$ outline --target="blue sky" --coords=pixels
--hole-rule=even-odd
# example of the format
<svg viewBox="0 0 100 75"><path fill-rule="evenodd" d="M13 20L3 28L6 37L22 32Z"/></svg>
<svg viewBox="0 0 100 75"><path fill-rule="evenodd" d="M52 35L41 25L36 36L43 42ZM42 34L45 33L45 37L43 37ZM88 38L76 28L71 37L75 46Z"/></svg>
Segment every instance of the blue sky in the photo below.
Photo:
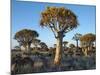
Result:
<svg viewBox="0 0 100 75"><path fill-rule="evenodd" d="M95 25L96 27L95 23L96 25L95 21L96 17L95 19L95 6L79 5L64 4L50 3L33 2L28 2L20 1L12 0L12 16L11 14L12 18L12 31L11 29L12 33L12 48L17 45L18 45L17 41L13 39L14 36L16 32L22 29L31 29L35 30L39 33L39 37L38 38L42 41L46 43L50 48L51 45L52 47L55 42L56 44L56 39L55 39L53 34L52 31L45 27L46 28L41 28L39 24L41 14L40 13L45 10L47 6L50 6L63 7L71 9L78 17L78 20L80 25L75 29L67 33L66 34L66 38L65 36L63 40L69 41L70 43L74 43L76 42L72 40L73 35L76 33L80 33L84 35L84 34L89 33L94 33L95 35Z"/></svg>

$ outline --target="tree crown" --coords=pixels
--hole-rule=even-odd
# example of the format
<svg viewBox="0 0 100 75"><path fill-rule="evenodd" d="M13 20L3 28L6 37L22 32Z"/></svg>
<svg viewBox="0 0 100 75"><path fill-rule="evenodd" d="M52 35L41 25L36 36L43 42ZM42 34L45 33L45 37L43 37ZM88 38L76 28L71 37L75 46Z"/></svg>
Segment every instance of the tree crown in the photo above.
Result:
<svg viewBox="0 0 100 75"><path fill-rule="evenodd" d="M72 39L78 41L82 35L83 34L76 33L73 37Z"/></svg>
<svg viewBox="0 0 100 75"><path fill-rule="evenodd" d="M94 42L96 38L95 34L89 33L84 35L80 38L80 41L90 42Z"/></svg>
<svg viewBox="0 0 100 75"><path fill-rule="evenodd" d="M70 10L66 8L62 7L56 8L58 7L47 7L47 9L41 13L41 17L40 24L43 28L45 26L50 28L54 33L55 36L57 32L64 32L64 33L68 32L73 29L77 27L78 25L77 16Z"/></svg>
<svg viewBox="0 0 100 75"><path fill-rule="evenodd" d="M15 34L14 39L16 39L21 45L27 43L31 43L33 39L39 36L39 35L36 31L28 29L24 29L19 31Z"/></svg>

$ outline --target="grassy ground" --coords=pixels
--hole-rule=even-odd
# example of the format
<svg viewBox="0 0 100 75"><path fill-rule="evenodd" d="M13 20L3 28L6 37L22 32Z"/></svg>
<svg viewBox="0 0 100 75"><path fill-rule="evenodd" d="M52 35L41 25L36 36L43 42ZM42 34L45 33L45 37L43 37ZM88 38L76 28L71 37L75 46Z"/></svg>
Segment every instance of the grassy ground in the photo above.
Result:
<svg viewBox="0 0 100 75"><path fill-rule="evenodd" d="M12 65L16 63L16 65L14 69L13 71L12 69L12 74L18 74L31 73L35 73L50 72L65 71L81 70L85 70L94 69L96 68L95 55L89 56L88 57L82 56L77 56L63 55L62 62L61 60L61 65L57 66L56 66L53 64L54 54L51 53L46 51L44 52L34 51L29 55L25 56L27 57L22 57L19 53L19 56L17 53L17 57L15 54L12 54L12 62L11 66Z"/></svg>

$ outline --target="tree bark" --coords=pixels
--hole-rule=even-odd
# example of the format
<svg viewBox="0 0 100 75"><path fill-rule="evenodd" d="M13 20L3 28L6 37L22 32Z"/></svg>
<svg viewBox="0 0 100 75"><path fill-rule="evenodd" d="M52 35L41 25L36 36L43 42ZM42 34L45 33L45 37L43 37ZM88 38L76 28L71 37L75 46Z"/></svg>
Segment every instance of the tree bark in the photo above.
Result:
<svg viewBox="0 0 100 75"><path fill-rule="evenodd" d="M30 44L27 44L27 52L30 53Z"/></svg>
<svg viewBox="0 0 100 75"><path fill-rule="evenodd" d="M63 35L62 37L63 34L62 33L58 33L57 42L56 50L55 54L54 63L55 65L59 65L61 63L62 55L62 45Z"/></svg>
<svg viewBox="0 0 100 75"><path fill-rule="evenodd" d="M88 48L85 48L84 54L87 58L88 54Z"/></svg>

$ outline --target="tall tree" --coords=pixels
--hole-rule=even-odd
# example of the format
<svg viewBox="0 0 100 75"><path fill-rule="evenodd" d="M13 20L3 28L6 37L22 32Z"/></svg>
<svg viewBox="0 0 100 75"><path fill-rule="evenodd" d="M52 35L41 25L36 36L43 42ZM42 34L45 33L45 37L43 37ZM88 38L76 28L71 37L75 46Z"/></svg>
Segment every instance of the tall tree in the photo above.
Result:
<svg viewBox="0 0 100 75"><path fill-rule="evenodd" d="M36 31L28 29L24 29L19 31L15 34L14 39L16 39L20 45L21 47L23 45L26 49L27 52L30 52L30 46L32 42L32 40L38 37L39 35Z"/></svg>
<svg viewBox="0 0 100 75"><path fill-rule="evenodd" d="M82 35L83 34L76 33L73 37L72 39L76 41L77 51L78 49L78 42L80 38Z"/></svg>
<svg viewBox="0 0 100 75"><path fill-rule="evenodd" d="M91 46L93 46L94 41L95 43L96 38L95 34L89 33L84 35L80 38L81 44L81 46L84 48L86 49L84 51L83 49L85 56L87 56L87 50L88 52L91 48Z"/></svg>
<svg viewBox="0 0 100 75"><path fill-rule="evenodd" d="M55 37L57 41L56 45L57 43L56 49L54 61L54 64L58 65L62 62L60 62L62 57L62 45L63 37L66 35L64 34L74 29L75 28L77 28L78 24L77 17L70 9L62 7L47 7L46 10L45 10L41 13L41 17L40 24L43 28L44 26L50 28L52 32L53 32Z"/></svg>

